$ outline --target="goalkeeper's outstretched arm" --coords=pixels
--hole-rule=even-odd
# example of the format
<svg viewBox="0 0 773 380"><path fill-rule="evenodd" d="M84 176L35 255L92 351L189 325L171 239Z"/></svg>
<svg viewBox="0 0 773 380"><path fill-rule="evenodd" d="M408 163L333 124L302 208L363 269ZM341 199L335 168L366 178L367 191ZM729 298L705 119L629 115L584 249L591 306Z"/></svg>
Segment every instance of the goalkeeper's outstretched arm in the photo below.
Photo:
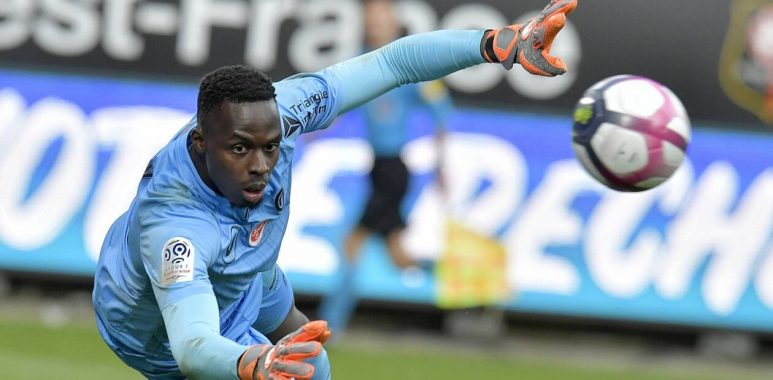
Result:
<svg viewBox="0 0 773 380"><path fill-rule="evenodd" d="M566 70L566 66L561 59L550 55L550 50L554 39L565 23L566 15L575 9L578 0L552 0L539 15L522 25L518 24L492 30L443 30L404 37L377 50L334 65L328 68L341 82L343 100L339 113L343 113L401 85L437 79L459 70L486 62L502 64L503 68L510 69L516 62L533 75L552 76L563 74Z"/></svg>

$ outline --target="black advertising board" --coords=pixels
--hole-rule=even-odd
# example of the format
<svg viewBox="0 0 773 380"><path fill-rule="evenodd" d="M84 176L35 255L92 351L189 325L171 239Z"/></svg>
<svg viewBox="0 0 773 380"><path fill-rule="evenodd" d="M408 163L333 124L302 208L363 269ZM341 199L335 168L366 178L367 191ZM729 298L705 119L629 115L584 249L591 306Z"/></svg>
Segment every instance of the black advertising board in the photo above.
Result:
<svg viewBox="0 0 773 380"><path fill-rule="evenodd" d="M0 7L0 65L25 69L66 70L110 75L135 76L195 82L204 72L225 64L248 63L279 79L296 72L315 70L359 53L362 31L359 1L231 0L5 0ZM452 76L446 81L460 103L543 111L568 112L585 89L600 79L617 74L646 75L668 86L682 99L692 118L730 128L738 127L773 132L773 0L651 1L582 0L556 44L555 52L566 59L571 72L559 80L534 78L517 71L507 73L489 64ZM406 29L412 33L441 28L484 28L518 21L520 16L536 12L545 4L543 0L506 1L418 0L399 2Z"/></svg>

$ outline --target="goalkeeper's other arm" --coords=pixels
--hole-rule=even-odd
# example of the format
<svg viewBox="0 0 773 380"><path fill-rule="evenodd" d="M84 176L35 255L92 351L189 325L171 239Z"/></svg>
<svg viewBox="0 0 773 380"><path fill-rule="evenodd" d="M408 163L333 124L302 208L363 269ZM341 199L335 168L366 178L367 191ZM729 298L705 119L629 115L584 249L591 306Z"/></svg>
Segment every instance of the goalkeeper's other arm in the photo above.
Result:
<svg viewBox="0 0 773 380"><path fill-rule="evenodd" d="M457 71L485 62L499 63L508 70L517 62L529 72L536 75L551 76L563 74L566 70L566 66L561 59L550 55L550 50L554 39L565 24L566 15L576 8L578 0L552 0L539 14L524 25L511 25L497 30L442 30L407 36L369 53L341 62L326 69L331 71L341 84L339 114L346 112L401 85L438 79Z"/></svg>
<svg viewBox="0 0 773 380"><path fill-rule="evenodd" d="M314 321L306 324L299 329L283 338L275 345L254 345L249 347L238 360L237 369L239 380L283 380L287 379L310 380L316 371L313 365L303 360L317 357L322 351L322 345L330 336L330 332L325 321Z"/></svg>

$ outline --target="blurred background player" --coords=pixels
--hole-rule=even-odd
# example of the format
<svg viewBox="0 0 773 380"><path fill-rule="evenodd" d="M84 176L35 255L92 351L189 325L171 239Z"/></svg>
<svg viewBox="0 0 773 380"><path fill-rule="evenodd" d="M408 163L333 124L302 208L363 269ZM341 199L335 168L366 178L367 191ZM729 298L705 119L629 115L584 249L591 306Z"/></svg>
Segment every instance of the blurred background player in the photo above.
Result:
<svg viewBox="0 0 773 380"><path fill-rule="evenodd" d="M349 232L344 241L338 288L321 305L320 316L328 321L332 329L339 332L344 330L356 306L354 283L357 262L364 242L374 234L380 237L393 264L402 269L414 267L431 270L432 262L415 260L406 252L400 240L406 224L400 209L409 185L410 174L401 157L401 153L409 138L409 118L419 105L429 109L434 122L437 150L437 182L441 191L445 190L442 176L443 144L447 122L453 107L449 92L440 80L420 83L401 86L363 105L367 141L373 152L373 165L369 174L370 194L362 214L355 228ZM395 6L391 0L370 0L364 2L365 50L375 50L391 42L404 34L397 15Z"/></svg>
<svg viewBox="0 0 773 380"><path fill-rule="evenodd" d="M405 251L400 242L400 236L406 224L399 208L407 191L410 174L401 157L402 150L409 138L408 121L416 105L422 104L431 111L435 124L438 152L442 152L442 146L446 125L452 106L451 99L447 90L440 80L401 86L363 105L367 131L367 141L372 149L374 157L373 167L370 172L371 192L364 211L358 224L346 238L344 246L345 256L349 263L355 263L363 243L369 235L375 233L383 238L388 252L394 264L402 268L417 264ZM379 48L400 37L403 33L391 0L371 0L365 2L364 11L366 49L371 50ZM438 176L438 182L443 185L442 177ZM438 174L442 160L438 159Z"/></svg>

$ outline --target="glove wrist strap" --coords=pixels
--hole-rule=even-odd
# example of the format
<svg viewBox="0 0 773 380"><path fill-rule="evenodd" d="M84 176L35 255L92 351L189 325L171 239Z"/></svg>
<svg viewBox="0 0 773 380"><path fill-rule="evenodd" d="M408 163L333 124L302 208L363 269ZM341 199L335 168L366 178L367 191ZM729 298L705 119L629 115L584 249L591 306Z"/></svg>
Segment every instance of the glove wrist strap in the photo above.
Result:
<svg viewBox="0 0 773 380"><path fill-rule="evenodd" d="M519 25L512 25L510 26L496 30L487 30L482 38L480 48L482 57L488 62L498 63L502 64L505 69L510 70L517 59L516 55L518 51L518 36L521 26Z"/></svg>
<svg viewBox="0 0 773 380"><path fill-rule="evenodd" d="M491 29L485 31L480 43L480 53L486 62L493 63L500 63L494 52L493 47L493 43L495 31Z"/></svg>

